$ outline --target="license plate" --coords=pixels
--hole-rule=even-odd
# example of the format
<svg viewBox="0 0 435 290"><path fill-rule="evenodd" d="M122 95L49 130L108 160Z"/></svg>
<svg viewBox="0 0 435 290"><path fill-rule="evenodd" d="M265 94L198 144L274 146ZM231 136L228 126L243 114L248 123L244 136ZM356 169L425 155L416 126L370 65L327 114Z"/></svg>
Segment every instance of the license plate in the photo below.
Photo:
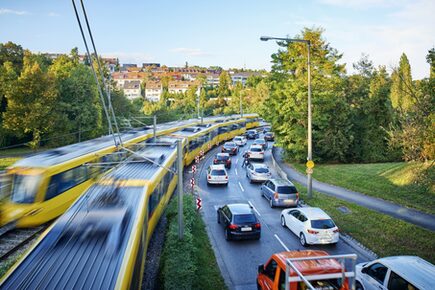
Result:
<svg viewBox="0 0 435 290"><path fill-rule="evenodd" d="M292 200L288 199L290 200L286 200L283 202L290 203L294 203L294 200Z"/></svg>
<svg viewBox="0 0 435 290"><path fill-rule="evenodd" d="M250 227L245 227L240 229L242 230L240 231L252 231L252 228Z"/></svg>

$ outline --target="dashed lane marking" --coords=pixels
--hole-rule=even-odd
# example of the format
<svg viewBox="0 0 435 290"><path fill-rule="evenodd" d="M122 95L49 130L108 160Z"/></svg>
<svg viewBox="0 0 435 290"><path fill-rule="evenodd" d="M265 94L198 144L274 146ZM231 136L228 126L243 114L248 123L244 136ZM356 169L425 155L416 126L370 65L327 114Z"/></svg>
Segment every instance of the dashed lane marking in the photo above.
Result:
<svg viewBox="0 0 435 290"><path fill-rule="evenodd" d="M235 163L238 164L239 159L236 159Z"/></svg>
<svg viewBox="0 0 435 290"><path fill-rule="evenodd" d="M252 201L248 201L248 202L250 205L254 210L257 214L258 216L262 216L261 215L251 202Z"/></svg>
<svg viewBox="0 0 435 290"><path fill-rule="evenodd" d="M244 192L244 189L241 183L240 184L240 180L238 183L240 188L241 188L242 192Z"/></svg>
<svg viewBox="0 0 435 290"><path fill-rule="evenodd" d="M238 175L238 172L236 168L235 170L235 174Z"/></svg>
<svg viewBox="0 0 435 290"><path fill-rule="evenodd" d="M278 241L284 248L286 251L289 251L288 247L284 244L277 234L274 234L275 237Z"/></svg>

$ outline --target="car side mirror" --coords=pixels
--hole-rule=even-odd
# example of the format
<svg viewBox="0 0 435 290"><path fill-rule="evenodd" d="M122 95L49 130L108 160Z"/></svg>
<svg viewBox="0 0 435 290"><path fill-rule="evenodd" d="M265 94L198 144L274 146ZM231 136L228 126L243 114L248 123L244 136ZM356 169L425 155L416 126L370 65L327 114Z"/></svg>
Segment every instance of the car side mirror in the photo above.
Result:
<svg viewBox="0 0 435 290"><path fill-rule="evenodd" d="M258 272L259 274L263 274L264 272L264 264L260 264L258 267Z"/></svg>
<svg viewBox="0 0 435 290"><path fill-rule="evenodd" d="M368 270L366 269L369 269L365 267L361 269L361 272L366 274Z"/></svg>

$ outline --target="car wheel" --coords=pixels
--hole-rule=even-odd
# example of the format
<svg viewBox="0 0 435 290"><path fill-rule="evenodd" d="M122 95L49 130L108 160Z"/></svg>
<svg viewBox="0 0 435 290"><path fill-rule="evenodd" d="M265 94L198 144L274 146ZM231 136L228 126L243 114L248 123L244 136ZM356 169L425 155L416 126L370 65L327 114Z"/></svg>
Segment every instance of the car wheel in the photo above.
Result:
<svg viewBox="0 0 435 290"><path fill-rule="evenodd" d="M274 206L272 196L269 201L269 204L272 209Z"/></svg>
<svg viewBox="0 0 435 290"><path fill-rule="evenodd" d="M220 213L218 210L217 215L217 223L220 224L221 223L220 218Z"/></svg>
<svg viewBox="0 0 435 290"><path fill-rule="evenodd" d="M286 227L286 224L284 216L281 216L281 223L282 227Z"/></svg>
<svg viewBox="0 0 435 290"><path fill-rule="evenodd" d="M356 281L355 288L357 290L364 290L364 289L360 282Z"/></svg>
<svg viewBox="0 0 435 290"><path fill-rule="evenodd" d="M250 178L249 181L252 185L253 181L252 178L251 180Z"/></svg>
<svg viewBox="0 0 435 290"><path fill-rule="evenodd" d="M225 229L225 239L228 241L232 240L231 239L231 234L227 231L229 230Z"/></svg>
<svg viewBox="0 0 435 290"><path fill-rule="evenodd" d="M306 239L304 234L302 232L300 235L300 242L302 246L306 247L309 245L306 243Z"/></svg>

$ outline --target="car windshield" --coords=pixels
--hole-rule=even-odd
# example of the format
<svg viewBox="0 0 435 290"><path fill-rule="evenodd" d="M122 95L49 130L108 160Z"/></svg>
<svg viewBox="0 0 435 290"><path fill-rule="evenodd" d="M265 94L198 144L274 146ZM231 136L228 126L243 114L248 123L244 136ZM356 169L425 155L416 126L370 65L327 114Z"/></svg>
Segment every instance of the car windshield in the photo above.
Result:
<svg viewBox="0 0 435 290"><path fill-rule="evenodd" d="M41 175L24 175L16 174L13 179L12 196L11 198L13 202L20 203L30 203L34 202L36 194L38 190L39 185L41 181Z"/></svg>
<svg viewBox="0 0 435 290"><path fill-rule="evenodd" d="M250 151L255 152L260 152L263 150L260 148L251 148Z"/></svg>
<svg viewBox="0 0 435 290"><path fill-rule="evenodd" d="M315 229L327 229L334 228L335 226L334 222L330 219L324 219L322 220L311 220L311 227Z"/></svg>
<svg viewBox="0 0 435 290"><path fill-rule="evenodd" d="M226 171L222 169L214 169L213 171L212 169L211 175L218 176L224 176L226 175Z"/></svg>
<svg viewBox="0 0 435 290"><path fill-rule="evenodd" d="M222 155L218 155L217 158L219 160L228 160L229 158L229 156Z"/></svg>
<svg viewBox="0 0 435 290"><path fill-rule="evenodd" d="M256 222L256 218L255 215L251 214L238 214L234 216L234 223L237 224L241 224L254 223Z"/></svg>
<svg viewBox="0 0 435 290"><path fill-rule="evenodd" d="M268 168L260 167L261 168L257 168L256 167L255 172L260 173L269 173L269 169Z"/></svg>
<svg viewBox="0 0 435 290"><path fill-rule="evenodd" d="M223 146L231 148L233 147L236 147L236 144L234 143L227 143Z"/></svg>
<svg viewBox="0 0 435 290"><path fill-rule="evenodd" d="M293 186L279 186L277 191L279 192L277 193L284 194L293 194L297 193L297 189Z"/></svg>
<svg viewBox="0 0 435 290"><path fill-rule="evenodd" d="M242 140L241 137L235 137L234 140L237 141L241 141Z"/></svg>
<svg viewBox="0 0 435 290"><path fill-rule="evenodd" d="M265 142L265 140L258 139L254 141L256 142L254 143L260 144L264 144Z"/></svg>

